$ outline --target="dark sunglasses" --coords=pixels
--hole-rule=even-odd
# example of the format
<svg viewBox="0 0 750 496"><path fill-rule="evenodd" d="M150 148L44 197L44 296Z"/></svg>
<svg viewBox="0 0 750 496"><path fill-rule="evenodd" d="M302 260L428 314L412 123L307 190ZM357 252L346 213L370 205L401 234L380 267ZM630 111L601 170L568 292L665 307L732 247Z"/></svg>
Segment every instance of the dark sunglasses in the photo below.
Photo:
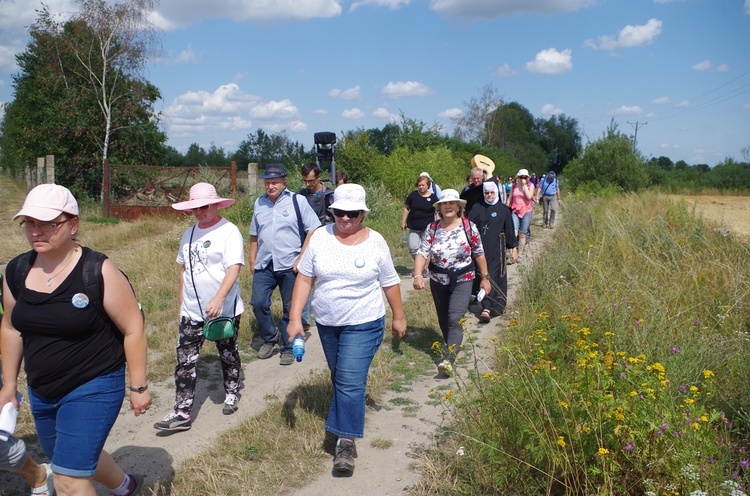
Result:
<svg viewBox="0 0 750 496"><path fill-rule="evenodd" d="M205 205L198 207L193 208L192 210L198 210L203 211L207 210L210 206L210 204L206 205Z"/></svg>
<svg viewBox="0 0 750 496"><path fill-rule="evenodd" d="M362 211L361 210L349 211L337 209L332 209L334 216L342 218L342 217L346 216L350 219L358 218Z"/></svg>

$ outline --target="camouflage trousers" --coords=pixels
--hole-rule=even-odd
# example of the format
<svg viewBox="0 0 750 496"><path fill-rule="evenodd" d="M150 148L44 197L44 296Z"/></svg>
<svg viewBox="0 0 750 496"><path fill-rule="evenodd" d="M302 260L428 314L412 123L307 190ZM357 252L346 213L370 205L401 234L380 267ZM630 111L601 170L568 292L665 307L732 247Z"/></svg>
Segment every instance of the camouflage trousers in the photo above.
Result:
<svg viewBox="0 0 750 496"><path fill-rule="evenodd" d="M178 343L176 349L175 384L176 388L175 399L175 410L190 416L194 400L197 377L197 365L202 347L205 341L202 330L204 322L197 322L183 316L180 318ZM236 316L235 321L235 332L233 337L215 342L219 355L222 369L225 394L237 394L240 387L240 376L241 364L237 341L238 330L241 316Z"/></svg>

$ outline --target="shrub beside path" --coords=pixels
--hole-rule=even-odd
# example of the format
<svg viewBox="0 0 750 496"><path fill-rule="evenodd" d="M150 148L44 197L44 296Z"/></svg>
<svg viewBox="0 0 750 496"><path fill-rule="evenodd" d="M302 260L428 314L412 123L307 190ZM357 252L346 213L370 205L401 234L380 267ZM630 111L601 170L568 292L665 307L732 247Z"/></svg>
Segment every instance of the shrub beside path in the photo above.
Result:
<svg viewBox="0 0 750 496"><path fill-rule="evenodd" d="M264 412L270 399L283 398L300 382L316 370L325 370L327 366L314 328L303 361L288 367L280 367L277 354L267 360L254 360L244 365L244 384L238 412L230 417L222 414L224 396L220 368L216 360L200 360L192 429L186 432L166 433L154 430L152 426L173 407L174 387L172 379L149 385L155 403L148 413L136 418L130 410L127 400L105 446L125 471L146 474L146 485L169 481L176 467L188 458L211 446L224 431L237 426L246 418ZM406 416L400 408L368 408L366 416L366 438L358 442L359 455L353 477L333 477L331 458L321 457L322 474L307 486L290 493L303 496L341 493L390 495L405 493L420 477L414 467L415 455L432 445L437 428L444 420L442 406L433 398L437 388L453 385L452 379L437 378L436 372L411 383L409 393L386 392L382 401L383 406L396 396L408 396L413 413ZM515 289L520 282L523 271L527 270L551 238L553 232L534 225L532 241L525 252L523 263L509 266L509 309L512 313L515 302ZM479 324L475 313L467 313L466 329L476 329L475 338L486 347L490 339L506 329L508 315L495 318L488 324ZM10 495L25 494L27 490L20 476L0 472L0 494ZM404 278L401 283L405 299L412 290L412 278ZM370 445L373 439L388 440L390 447L376 448ZM98 495L110 494L98 485ZM31 445L30 452L38 454L38 447ZM481 358L483 348L477 348ZM434 311L431 306L425 311Z"/></svg>

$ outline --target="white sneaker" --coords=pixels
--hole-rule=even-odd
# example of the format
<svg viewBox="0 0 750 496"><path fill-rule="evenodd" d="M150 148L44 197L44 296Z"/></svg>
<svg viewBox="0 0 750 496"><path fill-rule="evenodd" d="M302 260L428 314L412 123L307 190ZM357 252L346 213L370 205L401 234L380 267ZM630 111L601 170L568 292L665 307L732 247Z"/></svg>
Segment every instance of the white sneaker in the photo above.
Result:
<svg viewBox="0 0 750 496"><path fill-rule="evenodd" d="M453 365L450 361L446 360L443 360L438 366L438 372L443 375L447 377L451 377L453 373Z"/></svg>
<svg viewBox="0 0 750 496"><path fill-rule="evenodd" d="M50 464L44 463L40 465L45 469L47 478L45 484L41 486L31 489L31 496L55 496L55 491L53 481L53 473Z"/></svg>
<svg viewBox="0 0 750 496"><path fill-rule="evenodd" d="M224 415L230 415L234 413L238 410L238 397L234 394L230 394L232 393L226 395L224 402L223 410L222 411Z"/></svg>

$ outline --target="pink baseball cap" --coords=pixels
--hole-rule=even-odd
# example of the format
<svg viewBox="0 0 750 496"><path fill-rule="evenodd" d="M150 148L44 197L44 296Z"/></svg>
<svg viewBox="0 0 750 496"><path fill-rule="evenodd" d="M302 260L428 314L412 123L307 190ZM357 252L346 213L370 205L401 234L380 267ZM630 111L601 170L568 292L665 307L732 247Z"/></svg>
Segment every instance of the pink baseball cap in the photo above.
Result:
<svg viewBox="0 0 750 496"><path fill-rule="evenodd" d="M27 195L22 209L14 216L13 221L23 216L29 217L41 221L51 221L63 213L65 213L75 216L79 216L79 209L78 204L75 198L69 190L63 186L55 184L41 184L32 189Z"/></svg>

